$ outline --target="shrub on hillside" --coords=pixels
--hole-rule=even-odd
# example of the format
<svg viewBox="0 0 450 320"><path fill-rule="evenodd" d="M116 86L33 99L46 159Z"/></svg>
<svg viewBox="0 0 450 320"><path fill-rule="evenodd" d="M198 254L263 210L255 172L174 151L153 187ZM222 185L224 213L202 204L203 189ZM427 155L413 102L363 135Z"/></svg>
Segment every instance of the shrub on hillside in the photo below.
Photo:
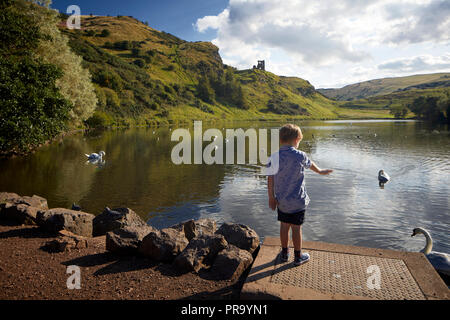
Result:
<svg viewBox="0 0 450 320"><path fill-rule="evenodd" d="M109 88L119 92L123 89L123 82L121 78L113 71L109 71L103 70L93 75L93 82L99 84L100 86Z"/></svg>
<svg viewBox="0 0 450 320"><path fill-rule="evenodd" d="M85 121L85 123L88 127L93 128L105 128L109 124L110 120L108 116L103 112L96 110L93 115Z"/></svg>
<svg viewBox="0 0 450 320"><path fill-rule="evenodd" d="M145 61L142 59L137 59L132 62L137 66L141 68L145 67Z"/></svg>
<svg viewBox="0 0 450 320"><path fill-rule="evenodd" d="M132 56L137 57L139 57L141 53L141 49L137 48L133 48L132 51Z"/></svg>
<svg viewBox="0 0 450 320"><path fill-rule="evenodd" d="M100 34L101 37L106 37L110 36L110 31L106 29L103 29L101 33Z"/></svg>

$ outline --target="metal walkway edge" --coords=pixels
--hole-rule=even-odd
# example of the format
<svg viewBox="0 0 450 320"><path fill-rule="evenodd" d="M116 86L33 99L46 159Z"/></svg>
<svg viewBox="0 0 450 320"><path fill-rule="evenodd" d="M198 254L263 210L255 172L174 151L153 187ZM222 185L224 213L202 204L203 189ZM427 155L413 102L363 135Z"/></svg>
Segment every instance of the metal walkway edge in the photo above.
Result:
<svg viewBox="0 0 450 320"><path fill-rule="evenodd" d="M241 291L241 299L288 299L299 300L322 299L366 299L389 300L409 300L450 299L450 291L433 267L422 253L397 251L318 242L303 242L303 250L311 255L311 261L297 267L293 265L293 251L291 247L291 260L283 264L279 259L280 245L279 238L268 237L264 241Z"/></svg>

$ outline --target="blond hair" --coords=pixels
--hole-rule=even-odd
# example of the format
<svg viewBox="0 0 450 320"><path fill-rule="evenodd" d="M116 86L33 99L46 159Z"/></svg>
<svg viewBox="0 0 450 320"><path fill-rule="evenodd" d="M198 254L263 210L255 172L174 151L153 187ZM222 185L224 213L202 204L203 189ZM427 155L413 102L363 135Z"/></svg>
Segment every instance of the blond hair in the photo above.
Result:
<svg viewBox="0 0 450 320"><path fill-rule="evenodd" d="M292 124L287 124L280 128L280 141L283 143L290 143L298 139L299 138L303 138L302 132L299 126Z"/></svg>

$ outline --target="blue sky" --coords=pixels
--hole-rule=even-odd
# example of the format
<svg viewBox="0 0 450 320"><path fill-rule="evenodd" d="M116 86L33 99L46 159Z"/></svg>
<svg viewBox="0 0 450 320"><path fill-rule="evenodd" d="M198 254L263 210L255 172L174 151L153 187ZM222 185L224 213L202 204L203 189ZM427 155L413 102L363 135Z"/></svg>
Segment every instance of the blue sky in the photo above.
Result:
<svg viewBox="0 0 450 320"><path fill-rule="evenodd" d="M51 7L61 12L66 12L68 5L78 5L81 10L81 14L109 15L113 16L122 15L132 16L142 21L148 21L150 26L158 30L169 32L185 40L193 41L204 40L211 41L214 37L217 31L211 30L204 33L200 33L194 29L193 24L200 18L205 16L218 14L224 10L228 4L228 0L165 0L161 1L151 0L132 0L128 1L118 0L53 0Z"/></svg>
<svg viewBox="0 0 450 320"><path fill-rule="evenodd" d="M118 1L54 0L52 7L65 12L68 5L77 4L81 9L81 14L112 15L130 15L142 21L148 21L151 27L168 32L188 41L210 41L219 47L219 52L224 62L239 69L251 68L259 60L266 59L266 69L279 75L300 77L310 81L316 88L339 87L349 84L378 78L440 72L450 72L450 0L255 0L168 0L162 1L144 0Z"/></svg>

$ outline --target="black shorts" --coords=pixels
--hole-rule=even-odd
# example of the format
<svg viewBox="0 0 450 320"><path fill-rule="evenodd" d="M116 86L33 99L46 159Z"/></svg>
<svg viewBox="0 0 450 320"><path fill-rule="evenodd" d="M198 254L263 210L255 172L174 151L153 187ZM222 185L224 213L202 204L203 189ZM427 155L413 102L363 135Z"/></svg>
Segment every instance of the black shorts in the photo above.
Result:
<svg viewBox="0 0 450 320"><path fill-rule="evenodd" d="M278 221L295 225L302 225L304 221L305 211L305 210L294 213L285 213L277 209L278 213Z"/></svg>

